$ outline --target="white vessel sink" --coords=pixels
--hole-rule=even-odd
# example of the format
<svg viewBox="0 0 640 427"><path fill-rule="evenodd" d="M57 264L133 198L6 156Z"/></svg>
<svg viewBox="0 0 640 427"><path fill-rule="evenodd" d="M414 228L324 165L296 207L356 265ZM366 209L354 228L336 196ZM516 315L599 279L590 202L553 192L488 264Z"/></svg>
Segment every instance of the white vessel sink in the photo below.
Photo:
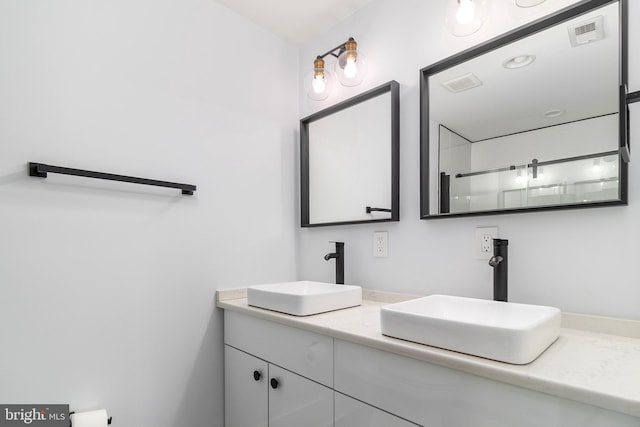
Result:
<svg viewBox="0 0 640 427"><path fill-rule="evenodd" d="M552 307L531 305L440 295L429 296L381 307L381 328L384 335L504 362L515 364L526 364L532 362L558 338L560 333L561 314L559 309Z"/></svg>
<svg viewBox="0 0 640 427"><path fill-rule="evenodd" d="M308 281L298 281L261 285L248 286L247 291L249 305L299 316L304 316L356 306L360 305L362 301L362 292L360 286L346 285L339 285L328 283Z"/></svg>

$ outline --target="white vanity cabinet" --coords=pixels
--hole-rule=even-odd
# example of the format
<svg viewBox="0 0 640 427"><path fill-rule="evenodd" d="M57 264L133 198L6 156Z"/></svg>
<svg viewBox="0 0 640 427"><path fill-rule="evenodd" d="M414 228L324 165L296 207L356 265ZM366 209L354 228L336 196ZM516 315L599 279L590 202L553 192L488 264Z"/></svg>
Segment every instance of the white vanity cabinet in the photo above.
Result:
<svg viewBox="0 0 640 427"><path fill-rule="evenodd" d="M640 395L636 378L640 368L640 342L637 338L566 328L556 343L529 365L511 365L382 336L379 326L380 307L391 301L364 300L361 306L314 316L296 317L254 308L236 291L229 291L227 299L218 301L218 306L224 309L225 322L227 427L282 426L311 427L314 420L321 420L319 426L352 427L539 427L640 427ZM627 326L612 319L605 322L587 317L586 321L608 330ZM282 388L270 389L269 379L274 376L281 380ZM253 379L254 370L260 370L262 382ZM580 318L567 317L574 323L580 324ZM640 103L635 103L629 109L640 109Z"/></svg>
<svg viewBox="0 0 640 427"><path fill-rule="evenodd" d="M417 425L359 401L335 391L335 423L334 427L403 427L416 427Z"/></svg>
<svg viewBox="0 0 640 427"><path fill-rule="evenodd" d="M330 427L334 425L333 366L333 338L230 312L225 310L225 427Z"/></svg>
<svg viewBox="0 0 640 427"><path fill-rule="evenodd" d="M638 427L638 418L538 392L510 385L383 351L336 339L334 343L335 390L425 427L471 426L476 427L586 427Z"/></svg>

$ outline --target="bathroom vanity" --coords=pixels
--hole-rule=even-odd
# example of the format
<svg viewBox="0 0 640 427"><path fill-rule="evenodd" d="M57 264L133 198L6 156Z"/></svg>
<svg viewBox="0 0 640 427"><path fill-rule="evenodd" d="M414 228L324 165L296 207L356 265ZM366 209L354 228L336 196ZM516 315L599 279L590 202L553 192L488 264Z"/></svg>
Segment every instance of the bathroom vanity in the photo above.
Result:
<svg viewBox="0 0 640 427"><path fill-rule="evenodd" d="M217 305L225 311L225 414L227 427L276 426L435 426L497 426L628 427L640 425L640 339L563 327L560 338L534 362L526 365L512 365L383 336L380 330L380 307L412 297L364 290L362 306L302 317L294 316L248 306L245 290L217 291ZM584 323L579 316L566 315L566 322ZM587 318L599 327L603 325L601 319Z"/></svg>

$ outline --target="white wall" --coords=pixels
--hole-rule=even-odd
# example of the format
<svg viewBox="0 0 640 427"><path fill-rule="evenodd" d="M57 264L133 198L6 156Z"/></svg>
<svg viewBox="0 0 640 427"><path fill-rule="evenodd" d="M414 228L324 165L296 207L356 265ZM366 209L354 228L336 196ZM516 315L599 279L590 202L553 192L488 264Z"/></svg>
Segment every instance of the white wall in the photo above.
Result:
<svg viewBox="0 0 640 427"><path fill-rule="evenodd" d="M479 226L499 226L499 236L510 239L510 297L511 301L555 305L566 311L640 319L637 303L640 299L640 266L637 261L637 246L640 239L640 172L635 162L630 165L630 206L619 207L419 221L419 70L454 53L537 17L574 2L570 0L544 3L536 8L517 10L510 0L495 1L489 24L477 34L463 39L448 36L443 22L445 2L375 0L366 7L305 46L300 53L300 77L307 73L315 56L353 36L370 60L369 74L362 86L354 88L338 88L326 101L314 103L301 94L299 101L301 117L391 79L397 80L401 86L401 222L388 224L343 226L298 230L299 278L333 281L333 265L321 257L331 249L330 240L344 241L346 254L345 281L371 288L420 294L442 293L490 298L492 290L492 270L485 262L474 259L474 229ZM372 257L372 234L378 230L389 230L389 257L384 259ZM633 104L632 109L632 146L639 145L640 104ZM640 39L637 31L631 33L632 72L637 72ZM632 3L630 22L638 22L640 7ZM636 76L631 78L631 90L640 90Z"/></svg>
<svg viewBox="0 0 640 427"><path fill-rule="evenodd" d="M296 50L210 0L32 0L4 0L0 2L0 332L0 403L69 403L76 412L105 407L114 418L114 425L129 427L154 426L207 427L223 425L223 355L221 314L214 306L215 288L294 279L295 155L297 140ZM199 187L192 198L175 191L50 174L46 180L28 177L26 164L30 161L195 184ZM266 70L268 80L257 78L256 64Z"/></svg>

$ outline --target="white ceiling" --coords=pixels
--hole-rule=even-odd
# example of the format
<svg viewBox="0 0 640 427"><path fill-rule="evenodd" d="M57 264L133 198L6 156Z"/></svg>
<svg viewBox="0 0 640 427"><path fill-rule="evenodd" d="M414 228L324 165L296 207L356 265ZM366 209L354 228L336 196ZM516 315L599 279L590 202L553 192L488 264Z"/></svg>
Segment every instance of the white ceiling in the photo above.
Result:
<svg viewBox="0 0 640 427"><path fill-rule="evenodd" d="M372 0L215 0L218 2L285 40L297 46L302 45L317 35L324 32Z"/></svg>

